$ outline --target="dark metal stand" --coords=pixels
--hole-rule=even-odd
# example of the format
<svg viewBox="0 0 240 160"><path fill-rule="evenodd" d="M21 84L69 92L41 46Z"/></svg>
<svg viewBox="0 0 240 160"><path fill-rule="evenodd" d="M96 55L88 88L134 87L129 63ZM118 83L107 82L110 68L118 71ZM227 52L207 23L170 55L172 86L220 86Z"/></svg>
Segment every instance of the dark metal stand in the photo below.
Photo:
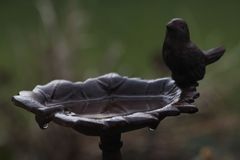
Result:
<svg viewBox="0 0 240 160"><path fill-rule="evenodd" d="M100 142L99 146L102 151L102 160L122 160L121 152L120 150L122 146L121 136L120 132L119 134L108 135L104 135L100 136Z"/></svg>

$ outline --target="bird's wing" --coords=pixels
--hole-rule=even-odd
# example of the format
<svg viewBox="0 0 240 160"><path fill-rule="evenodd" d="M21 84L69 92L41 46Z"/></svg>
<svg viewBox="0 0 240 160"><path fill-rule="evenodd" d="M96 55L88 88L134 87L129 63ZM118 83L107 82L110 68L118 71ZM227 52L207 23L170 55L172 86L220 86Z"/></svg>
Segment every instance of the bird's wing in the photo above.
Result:
<svg viewBox="0 0 240 160"><path fill-rule="evenodd" d="M190 45L186 47L186 51L185 49L183 55L184 57L186 74L188 75L189 80L196 81L200 80L204 77L205 73L205 57L203 53L197 46L192 43Z"/></svg>

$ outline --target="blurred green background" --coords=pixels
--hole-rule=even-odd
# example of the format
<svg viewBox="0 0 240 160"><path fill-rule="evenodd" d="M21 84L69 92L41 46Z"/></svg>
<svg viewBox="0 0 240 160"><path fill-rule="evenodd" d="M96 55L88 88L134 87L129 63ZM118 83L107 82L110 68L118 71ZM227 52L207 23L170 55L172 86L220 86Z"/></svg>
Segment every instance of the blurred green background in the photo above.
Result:
<svg viewBox="0 0 240 160"><path fill-rule="evenodd" d="M169 71L162 62L160 52L165 33L165 25L171 18L178 17L184 18L189 24L192 40L203 49L224 45L227 51L221 60L208 67L205 79L200 82L199 90L202 96L196 102L200 110L197 114L168 118L163 120L155 132L149 132L148 128L123 134L124 145L122 151L125 160L215 160L235 160L240 159L240 130L239 126L240 78L239 72L240 62L240 42L239 35L240 22L239 18L240 2L236 0L221 1L213 0L190 1L166 0L73 0L27 0L23 1L13 0L0 0L0 7L0 138L0 160L99 160L101 153L98 147L98 137L87 137L72 130L51 123L48 129L43 131L39 129L32 114L14 106L10 101L11 97L21 90L32 90L36 84L44 84L54 79L66 79L74 81L79 81L111 72L117 72L122 75L151 79L170 75Z"/></svg>

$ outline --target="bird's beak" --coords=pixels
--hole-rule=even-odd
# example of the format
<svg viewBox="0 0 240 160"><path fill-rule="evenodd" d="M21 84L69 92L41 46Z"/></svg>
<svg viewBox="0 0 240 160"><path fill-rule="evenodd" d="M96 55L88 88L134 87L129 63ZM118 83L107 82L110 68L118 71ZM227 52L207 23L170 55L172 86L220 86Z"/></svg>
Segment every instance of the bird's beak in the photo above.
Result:
<svg viewBox="0 0 240 160"><path fill-rule="evenodd" d="M174 26L172 23L168 23L166 26L168 30L174 30L175 27Z"/></svg>
<svg viewBox="0 0 240 160"><path fill-rule="evenodd" d="M174 27L170 25L167 25L167 29L170 30L174 30Z"/></svg>

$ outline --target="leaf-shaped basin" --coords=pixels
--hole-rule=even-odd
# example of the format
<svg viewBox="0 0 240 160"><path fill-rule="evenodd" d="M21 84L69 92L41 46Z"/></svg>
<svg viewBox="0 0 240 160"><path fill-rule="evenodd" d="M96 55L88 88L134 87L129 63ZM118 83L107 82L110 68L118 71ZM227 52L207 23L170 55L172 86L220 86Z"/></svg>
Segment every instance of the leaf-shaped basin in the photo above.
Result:
<svg viewBox="0 0 240 160"><path fill-rule="evenodd" d="M22 91L17 95L13 97L13 101L16 105L36 114L36 119L41 128L44 128L48 122L53 121L61 125L73 128L79 132L89 135L100 135L108 133L119 133L141 128L145 127L156 128L159 122L164 118L168 116L174 116L183 112L188 113L193 113L198 110L196 107L185 100L188 94L182 94L182 90L176 86L175 82L170 78L165 78L153 80L144 80L137 78L133 78L123 77L115 73L111 73L96 78L92 78L82 82L78 82L74 83L66 80L55 80L45 85L39 85L34 88L33 91Z"/></svg>

